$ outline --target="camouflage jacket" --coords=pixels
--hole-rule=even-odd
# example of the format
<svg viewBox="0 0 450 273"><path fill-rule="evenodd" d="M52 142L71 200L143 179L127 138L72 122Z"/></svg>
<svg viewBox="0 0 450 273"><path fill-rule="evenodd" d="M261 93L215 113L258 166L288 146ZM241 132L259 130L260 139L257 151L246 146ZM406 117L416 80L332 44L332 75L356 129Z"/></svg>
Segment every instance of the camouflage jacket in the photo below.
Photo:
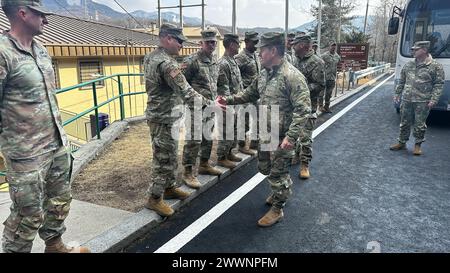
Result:
<svg viewBox="0 0 450 273"><path fill-rule="evenodd" d="M235 59L239 67L243 83L244 88L246 88L251 85L252 81L256 78L257 78L259 74L261 71L261 67L259 59L256 52L252 53L251 53L245 49L244 50L239 53L239 54L235 56Z"/></svg>
<svg viewBox="0 0 450 273"><path fill-rule="evenodd" d="M22 159L34 157L57 149L67 145L67 137L63 128L56 97L55 75L52 64L51 58L44 46L33 40L32 45L32 52L23 48L15 38L6 33L0 36L0 148L5 156L12 159Z"/></svg>
<svg viewBox="0 0 450 273"><path fill-rule="evenodd" d="M237 93L243 90L243 84L239 68L234 58L226 55L224 55L219 61L220 70L219 77L217 85L218 89L218 94L222 96L232 95Z"/></svg>
<svg viewBox="0 0 450 273"><path fill-rule="evenodd" d="M281 65L276 67L269 71L265 69L261 72L257 79L246 89L236 95L226 97L227 104L243 104L249 102L255 102L259 100L259 105L264 105L269 108L274 105L279 105L279 135L282 140L286 135L291 143L295 143L311 112L311 102L308 88L305 77L290 63L283 59ZM271 120L269 116L268 123Z"/></svg>
<svg viewBox="0 0 450 273"><path fill-rule="evenodd" d="M203 105L213 103L199 94L189 85L180 69L178 64L175 59L168 54L163 48L159 48L145 56L144 60L144 64L146 87L146 91L148 95L148 99L146 113L147 119L152 122L171 124L181 117L181 112L179 116L172 116L172 112L173 108L181 103L180 99L185 102L192 105L195 98L200 99Z"/></svg>
<svg viewBox="0 0 450 273"><path fill-rule="evenodd" d="M438 63L430 56L423 62L425 63L417 64L415 60L408 62L403 68L401 72L401 76L396 87L395 92L397 96L402 96L402 100L413 102L438 102L443 91L445 74L442 65Z"/></svg>
<svg viewBox="0 0 450 273"><path fill-rule="evenodd" d="M212 58L209 57L201 50L185 58L183 64L181 65L183 73L186 79L191 86L199 93L208 99L213 100L217 97L217 83L219 72L219 65L216 57L212 55Z"/></svg>
<svg viewBox="0 0 450 273"><path fill-rule="evenodd" d="M295 57L294 61L294 65L306 78L310 92L311 98L317 97L321 91L325 88L325 73L324 62L319 56L315 55L313 50L312 50L303 57L304 58Z"/></svg>
<svg viewBox="0 0 450 273"><path fill-rule="evenodd" d="M293 62L294 60L292 51L290 51L286 50L285 55L286 61L287 59L289 63L293 64Z"/></svg>
<svg viewBox="0 0 450 273"><path fill-rule="evenodd" d="M327 81L335 81L337 76L337 68L339 61L340 63L341 57L336 53L332 54L328 51L321 56L322 59L325 63L325 77Z"/></svg>

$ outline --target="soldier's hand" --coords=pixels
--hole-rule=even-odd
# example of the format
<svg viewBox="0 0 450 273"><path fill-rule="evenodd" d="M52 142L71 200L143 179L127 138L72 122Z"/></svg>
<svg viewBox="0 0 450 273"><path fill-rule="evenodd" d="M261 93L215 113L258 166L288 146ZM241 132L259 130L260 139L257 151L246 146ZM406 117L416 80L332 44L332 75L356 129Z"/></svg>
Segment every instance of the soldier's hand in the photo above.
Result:
<svg viewBox="0 0 450 273"><path fill-rule="evenodd" d="M428 103L428 106L430 109L434 107L436 104L435 102L431 101Z"/></svg>
<svg viewBox="0 0 450 273"><path fill-rule="evenodd" d="M294 148L294 144L289 141L287 137L286 136L280 146L282 150L283 149L286 150L290 150Z"/></svg>
<svg viewBox="0 0 450 273"><path fill-rule="evenodd" d="M227 107L226 105L226 101L222 96L218 96L215 101L216 106L220 107L223 111L226 111Z"/></svg>

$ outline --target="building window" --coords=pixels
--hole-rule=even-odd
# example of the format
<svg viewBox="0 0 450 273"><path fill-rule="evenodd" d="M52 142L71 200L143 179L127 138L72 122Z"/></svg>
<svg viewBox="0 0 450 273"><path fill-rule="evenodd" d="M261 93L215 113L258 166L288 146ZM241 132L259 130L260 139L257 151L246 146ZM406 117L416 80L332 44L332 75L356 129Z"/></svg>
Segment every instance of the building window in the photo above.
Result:
<svg viewBox="0 0 450 273"><path fill-rule="evenodd" d="M79 64L79 82L82 83L90 81L99 77L103 77L103 66L101 61L99 60L89 60L87 61L80 61ZM104 85L104 81L100 81L96 83L96 86L101 87L105 86ZM83 88L90 88L90 86L87 86Z"/></svg>
<svg viewBox="0 0 450 273"><path fill-rule="evenodd" d="M56 60L53 60L52 62L52 66L54 71L55 77L55 85L56 89L60 89L61 88L59 74L59 69L58 64Z"/></svg>

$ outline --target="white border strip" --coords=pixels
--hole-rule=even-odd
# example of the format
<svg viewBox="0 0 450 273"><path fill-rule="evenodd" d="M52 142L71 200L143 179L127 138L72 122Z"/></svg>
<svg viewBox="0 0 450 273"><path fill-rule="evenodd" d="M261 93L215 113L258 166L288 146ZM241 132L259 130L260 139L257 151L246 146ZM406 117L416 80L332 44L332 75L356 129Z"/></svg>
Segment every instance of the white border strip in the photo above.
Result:
<svg viewBox="0 0 450 273"><path fill-rule="evenodd" d="M240 187L201 217L190 225L169 241L154 252L155 253L175 253L188 243L235 204L239 201L248 193L261 183L267 177L259 172L254 177ZM330 126L359 103L394 76L392 75L375 87L366 94L356 100L319 127L313 133L313 139Z"/></svg>

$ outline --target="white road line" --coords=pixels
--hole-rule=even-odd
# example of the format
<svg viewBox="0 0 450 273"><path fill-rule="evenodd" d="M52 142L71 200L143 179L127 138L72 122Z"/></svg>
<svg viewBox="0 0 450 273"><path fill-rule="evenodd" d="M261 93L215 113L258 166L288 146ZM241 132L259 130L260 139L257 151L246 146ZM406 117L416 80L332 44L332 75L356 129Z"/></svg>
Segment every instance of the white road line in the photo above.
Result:
<svg viewBox="0 0 450 273"><path fill-rule="evenodd" d="M201 217L194 222L169 241L154 252L155 253L175 253L188 243L235 204L240 200L248 193L261 183L267 177L259 172L256 175L227 197ZM392 75L375 87L366 94L361 97L338 113L318 128L313 133L313 139L317 136L360 102L394 76Z"/></svg>

